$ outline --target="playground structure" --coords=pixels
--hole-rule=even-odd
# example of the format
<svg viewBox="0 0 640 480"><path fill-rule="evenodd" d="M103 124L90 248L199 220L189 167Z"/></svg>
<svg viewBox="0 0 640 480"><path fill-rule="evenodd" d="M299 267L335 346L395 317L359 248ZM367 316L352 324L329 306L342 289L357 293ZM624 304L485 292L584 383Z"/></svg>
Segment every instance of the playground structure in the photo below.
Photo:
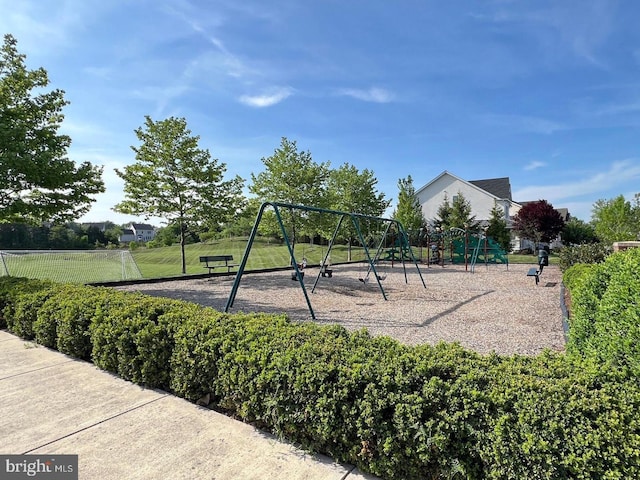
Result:
<svg viewBox="0 0 640 480"><path fill-rule="evenodd" d="M452 228L445 232L426 233L425 238L427 246L427 265L435 264L444 266L445 262L452 264L465 264L465 270L473 272L477 263L492 264L504 264L508 267L508 253L503 249L490 237L483 233L472 233L468 230L457 228Z"/></svg>
<svg viewBox="0 0 640 480"><path fill-rule="evenodd" d="M393 260L389 258L389 251L385 251L385 242L393 226L399 239L400 251L399 259L402 264L405 282L408 283L405 261L405 255L415 266L424 288L426 286L416 259L411 249L406 231L400 222L396 220L356 213L352 213L315 207L277 202L264 202L260 208L255 221L228 299L225 308L225 312L229 312L233 305L252 246L266 207L272 207L284 240L288 248L290 256L290 263L293 268L291 279L297 280L303 292L311 317L316 319L307 290L304 284L304 269L306 262L300 262L296 259L294 249L289 239L281 214L281 209L297 210L331 215L339 218L325 253L311 291L314 292L321 278L331 278L333 271L329 269L331 250L345 219L349 219L364 250L367 267L367 272L365 276L359 279L362 283L367 283L371 273L376 281L383 298L387 301L387 297L381 282L384 278L377 270L381 260ZM385 226L379 241L370 247L369 242L365 240L361 226L362 221L371 222Z"/></svg>

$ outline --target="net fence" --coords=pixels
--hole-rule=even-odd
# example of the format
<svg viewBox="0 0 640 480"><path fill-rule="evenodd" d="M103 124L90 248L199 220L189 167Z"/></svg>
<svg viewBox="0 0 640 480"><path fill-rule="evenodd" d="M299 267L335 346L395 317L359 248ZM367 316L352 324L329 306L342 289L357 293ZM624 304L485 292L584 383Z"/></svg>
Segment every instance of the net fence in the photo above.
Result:
<svg viewBox="0 0 640 480"><path fill-rule="evenodd" d="M52 280L57 282L72 283L82 283L103 282L136 279L141 279L142 275L134 259L128 250L57 251L17 250L2 250L0 254L0 276L10 276Z"/></svg>

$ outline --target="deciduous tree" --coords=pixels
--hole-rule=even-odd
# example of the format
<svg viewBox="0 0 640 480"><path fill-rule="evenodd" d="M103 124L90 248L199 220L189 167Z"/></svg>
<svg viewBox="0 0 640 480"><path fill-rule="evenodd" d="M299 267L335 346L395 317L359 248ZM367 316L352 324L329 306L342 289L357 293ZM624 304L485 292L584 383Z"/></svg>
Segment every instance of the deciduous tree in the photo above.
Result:
<svg viewBox="0 0 640 480"><path fill-rule="evenodd" d="M328 180L327 195L329 208L340 211L358 213L371 216L381 217L389 206L391 202L385 198L385 194L378 191L376 187L378 181L371 170L365 169L361 172L354 166L346 163L337 169L330 170ZM351 246L356 233L350 221L344 226L342 238L346 240L348 245L348 260L351 260ZM332 218L325 229L325 237L333 234L337 219ZM365 227L364 236L368 233ZM360 225L364 228L364 224Z"/></svg>
<svg viewBox="0 0 640 480"><path fill-rule="evenodd" d="M115 172L124 180L125 200L117 204L113 209L119 212L163 219L167 225L177 225L179 229L182 265L182 274L186 273L185 245L188 232L206 225L222 224L241 207L243 180L237 176L229 180L223 180L227 165L211 158L209 150L198 148L199 136L192 136L185 119L172 117L159 121L154 121L146 115L144 126L134 130L141 145L132 147L137 162Z"/></svg>
<svg viewBox="0 0 640 480"><path fill-rule="evenodd" d="M640 232L640 197L636 194L633 205L630 201L626 201L623 194L608 200L600 199L593 205L592 214L592 223L595 229L595 233L601 241L610 244L617 241L637 240Z"/></svg>
<svg viewBox="0 0 640 480"><path fill-rule="evenodd" d="M66 156L71 140L69 136L57 134L64 117L62 110L68 103L64 98L64 91L57 89L45 91L49 84L48 74L44 68L29 71L25 64L26 55L18 53L16 38L6 34L0 53L0 179L0 222L24 222L37 224L46 221L61 223L77 218L88 211L95 200L92 195L103 192L102 169L87 162L77 165Z"/></svg>
<svg viewBox="0 0 640 480"><path fill-rule="evenodd" d="M595 232L593 225L577 218L572 218L567 222L566 222L561 234L562 241L565 246L578 245L597 242L598 238Z"/></svg>
<svg viewBox="0 0 640 480"><path fill-rule="evenodd" d="M514 217L513 222L513 228L522 238L527 239L533 242L537 245L541 242L550 242L555 239L562 230L564 226L564 222L558 211L554 209L552 205L544 199L539 201L531 202L525 204Z"/></svg>
<svg viewBox="0 0 640 480"><path fill-rule="evenodd" d="M315 163L309 151L303 152L298 151L296 141L290 141L283 136L280 146L270 157L262 158L265 170L257 174L251 174L252 183L248 190L263 202L269 201L317 207L327 207L326 189L329 172L329 162ZM283 220L294 249L298 234L303 233L312 222L308 213L292 210L290 212L282 211ZM261 228L264 233L280 235L280 228L274 221L273 216L265 215Z"/></svg>
<svg viewBox="0 0 640 480"><path fill-rule="evenodd" d="M405 178L398 179L398 200L396 208L393 213L392 217L396 220L400 222L407 231L417 235L420 229L424 227L426 223L419 200L417 199L412 177L409 175Z"/></svg>

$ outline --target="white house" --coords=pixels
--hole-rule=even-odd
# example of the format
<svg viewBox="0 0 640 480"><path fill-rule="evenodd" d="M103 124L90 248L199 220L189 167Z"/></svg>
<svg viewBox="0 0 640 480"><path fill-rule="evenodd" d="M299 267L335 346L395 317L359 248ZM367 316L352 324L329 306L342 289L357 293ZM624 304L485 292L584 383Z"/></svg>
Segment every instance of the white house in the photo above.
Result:
<svg viewBox="0 0 640 480"><path fill-rule="evenodd" d="M155 239L155 229L152 225L135 223L131 223L128 227L123 229L122 233L119 238L120 243L128 243L133 241L140 242L146 242Z"/></svg>
<svg viewBox="0 0 640 480"><path fill-rule="evenodd" d="M512 198L510 181L508 177L467 181L447 171L445 171L416 191L416 197L421 205L424 216L427 221L436 220L438 210L446 198L451 204L457 195L462 194L471 206L471 215L482 224L486 224L491 217L491 211L496 205L502 208L507 226L510 230L513 218L526 202L515 202ZM534 248L530 241L522 240L512 234L512 249L517 250L525 248ZM565 221L569 221L570 215L566 208L558 208L557 210ZM558 247L561 243L558 239L551 244L552 247Z"/></svg>
<svg viewBox="0 0 640 480"><path fill-rule="evenodd" d="M491 218L491 211L496 205L502 208L505 220L509 227L512 217L520 210L521 205L512 200L510 182L508 177L481 180L467 181L447 171L445 171L416 191L416 196L422 208L425 219L430 220L437 218L437 212L446 197L451 204L460 193L471 205L471 215L475 216L476 220L484 223Z"/></svg>

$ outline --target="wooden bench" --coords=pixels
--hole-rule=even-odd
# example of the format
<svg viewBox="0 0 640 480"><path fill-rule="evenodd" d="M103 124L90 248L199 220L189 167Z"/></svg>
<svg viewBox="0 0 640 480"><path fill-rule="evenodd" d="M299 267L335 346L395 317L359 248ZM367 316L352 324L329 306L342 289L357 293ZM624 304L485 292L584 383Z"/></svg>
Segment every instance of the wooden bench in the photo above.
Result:
<svg viewBox="0 0 640 480"><path fill-rule="evenodd" d="M200 262L206 264L202 267L208 269L210 275L214 269L219 268L227 268L227 273L229 273L233 268L239 266L230 262L234 262L232 255L212 255L208 256L200 256L199 259Z"/></svg>
<svg viewBox="0 0 640 480"><path fill-rule="evenodd" d="M537 286L539 282L539 274L540 272L534 267L533 267L529 269L527 273L527 276L531 276L535 277L535 282Z"/></svg>

